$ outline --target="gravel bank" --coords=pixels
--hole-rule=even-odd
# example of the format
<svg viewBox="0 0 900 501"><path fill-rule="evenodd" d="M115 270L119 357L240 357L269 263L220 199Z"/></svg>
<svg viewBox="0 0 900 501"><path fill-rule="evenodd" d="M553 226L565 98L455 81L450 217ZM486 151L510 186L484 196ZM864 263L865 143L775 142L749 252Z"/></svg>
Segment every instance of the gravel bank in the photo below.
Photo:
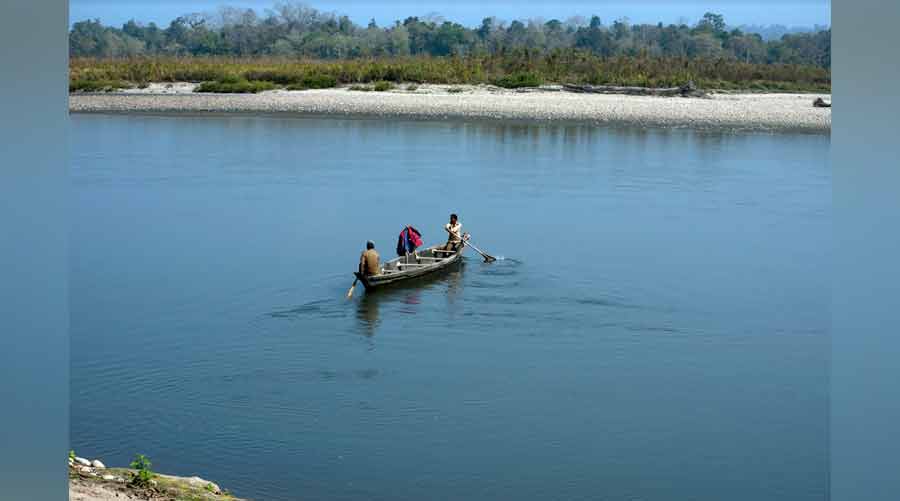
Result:
<svg viewBox="0 0 900 501"><path fill-rule="evenodd" d="M714 94L707 98L661 97L585 94L543 90L520 92L485 86L455 86L423 85L414 90L400 89L386 92L360 92L344 88L298 91L275 90L254 94L219 94L193 93L193 84L154 84L147 88L100 94L74 94L70 96L70 112L131 113L270 113L317 116L397 117L426 120L473 119L542 122L573 122L597 124L736 130L831 132L831 108L813 108L812 101L819 96L830 102L830 95L794 94Z"/></svg>

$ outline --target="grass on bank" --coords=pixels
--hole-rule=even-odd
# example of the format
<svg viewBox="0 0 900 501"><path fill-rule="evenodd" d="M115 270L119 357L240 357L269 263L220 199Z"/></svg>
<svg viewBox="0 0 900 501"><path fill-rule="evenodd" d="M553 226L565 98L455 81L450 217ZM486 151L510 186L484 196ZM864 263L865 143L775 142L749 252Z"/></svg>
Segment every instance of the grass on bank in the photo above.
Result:
<svg viewBox="0 0 900 501"><path fill-rule="evenodd" d="M533 87L537 87L543 84L543 78L538 74L534 72L520 72L504 76L495 80L494 84L500 87L511 89Z"/></svg>
<svg viewBox="0 0 900 501"><path fill-rule="evenodd" d="M70 89L74 91L111 89L144 82L203 82L203 92L257 92L271 88L285 88L296 90L334 87L341 85L376 86L381 82L419 84L492 84L507 88L535 87L545 83L561 83L655 87L676 87L692 81L701 89L812 92L831 92L831 71L821 67L777 64L755 64L726 59L694 59L670 57L602 57L578 51L564 51L549 54L455 57L410 57L334 60L289 59L268 57L244 58L209 57L149 57L118 59L73 58L70 62Z"/></svg>
<svg viewBox="0 0 900 501"><path fill-rule="evenodd" d="M152 488L144 488L128 485L121 485L125 489L135 494L142 493L147 494L156 492L154 499L158 499L162 496L175 501L222 501L239 499L226 490L217 494L210 484L203 486L190 483L178 478L155 474L152 479L153 483ZM136 470L124 468L109 468L103 471L107 474L127 478L135 474ZM90 479L82 477L78 477L81 481L107 484L108 482L101 479Z"/></svg>
<svg viewBox="0 0 900 501"><path fill-rule="evenodd" d="M337 79L329 75L309 74L302 77L299 82L289 83L285 89L292 90L322 89L336 87L338 84Z"/></svg>
<svg viewBox="0 0 900 501"><path fill-rule="evenodd" d="M139 453L130 464L130 468L105 468L102 473L127 480L125 484L115 483L116 488L130 490L134 493L148 496L157 499L159 495L174 501L212 501L237 500L227 489L219 493L214 484L210 483L203 485L188 481L182 478L158 474L151 469L153 463L145 456ZM78 478L83 481L89 482L106 483L110 482L97 477L85 477L77 475L70 469L69 478ZM75 456L74 451L69 451L69 458L74 460Z"/></svg>
<svg viewBox="0 0 900 501"><path fill-rule="evenodd" d="M282 86L288 90L300 90L330 88L337 86L337 80L327 75L306 75L298 79L285 82L278 78L266 79L267 75L263 73L248 73L247 76L227 75L216 80L204 82L199 85L195 92L224 93L255 93L278 88Z"/></svg>
<svg viewBox="0 0 900 501"><path fill-rule="evenodd" d="M69 81L69 92L108 92L122 89L132 87L132 83L122 80L112 80L104 79L99 80L79 79Z"/></svg>
<svg viewBox="0 0 900 501"><path fill-rule="evenodd" d="M197 87L196 92L219 93L257 93L262 91L275 89L276 85L270 82L262 81L251 81L241 78L232 79L208 82L204 82Z"/></svg>

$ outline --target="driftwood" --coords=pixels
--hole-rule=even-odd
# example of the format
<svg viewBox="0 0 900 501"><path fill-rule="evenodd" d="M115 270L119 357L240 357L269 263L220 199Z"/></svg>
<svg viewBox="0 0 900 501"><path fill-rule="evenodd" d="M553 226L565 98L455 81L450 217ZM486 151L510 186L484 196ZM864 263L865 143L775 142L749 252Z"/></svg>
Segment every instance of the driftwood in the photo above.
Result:
<svg viewBox="0 0 900 501"><path fill-rule="evenodd" d="M632 87L622 86L603 86L563 84L563 89L570 92L587 93L614 94L641 95L679 97L705 97L707 93L696 88L692 81L687 84L679 87L665 88Z"/></svg>
<svg viewBox="0 0 900 501"><path fill-rule="evenodd" d="M813 101L813 106L816 107L828 108L832 107L830 102L826 102L820 97Z"/></svg>

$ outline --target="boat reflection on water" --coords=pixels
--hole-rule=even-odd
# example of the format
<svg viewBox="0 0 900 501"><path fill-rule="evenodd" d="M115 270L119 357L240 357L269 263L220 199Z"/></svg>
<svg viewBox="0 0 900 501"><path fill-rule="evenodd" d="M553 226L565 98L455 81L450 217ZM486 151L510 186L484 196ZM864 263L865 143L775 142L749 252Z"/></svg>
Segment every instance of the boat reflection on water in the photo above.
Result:
<svg viewBox="0 0 900 501"><path fill-rule="evenodd" d="M413 289L402 297L401 301L402 305L400 309L401 313L413 314L417 314L417 307L421 302L421 297L422 289Z"/></svg>
<svg viewBox="0 0 900 501"><path fill-rule="evenodd" d="M358 302L357 309L357 318L362 329L362 334L369 337L373 336L377 327L380 322L379 317L379 311L378 298L373 295L368 294L364 294Z"/></svg>
<svg viewBox="0 0 900 501"><path fill-rule="evenodd" d="M462 261L457 269L451 271L448 275L446 280L447 286L446 296L447 300L448 315L452 318L456 317L457 313L461 311L461 305L458 300L460 299L463 284L462 273L465 264L464 260Z"/></svg>
<svg viewBox="0 0 900 501"><path fill-rule="evenodd" d="M417 314L423 306L427 306L429 297L436 297L436 293L445 291L450 315L454 314L458 308L457 304L462 287L462 272L464 265L464 260L451 270L441 274L424 277L406 284L364 293L357 302L357 309L356 316L363 335L370 337L374 335L382 321L382 310L411 315Z"/></svg>

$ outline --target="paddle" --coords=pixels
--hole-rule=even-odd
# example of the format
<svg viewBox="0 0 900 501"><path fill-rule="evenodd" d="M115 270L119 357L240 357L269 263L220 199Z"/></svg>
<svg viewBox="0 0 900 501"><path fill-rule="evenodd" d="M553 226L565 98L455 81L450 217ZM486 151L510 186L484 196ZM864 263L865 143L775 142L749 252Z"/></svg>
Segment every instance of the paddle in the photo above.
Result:
<svg viewBox="0 0 900 501"><path fill-rule="evenodd" d="M351 287L348 291L347 296L346 294L347 299L350 299L351 298L356 284L359 279L358 280L358 276L354 281Z"/></svg>
<svg viewBox="0 0 900 501"><path fill-rule="evenodd" d="M445 228L445 230L455 236L459 237L463 245L467 245L472 248L481 255L484 259L487 264L491 262L496 261L496 258L485 253L480 250L468 241L468 239L464 239L456 233L450 231L449 229Z"/></svg>

